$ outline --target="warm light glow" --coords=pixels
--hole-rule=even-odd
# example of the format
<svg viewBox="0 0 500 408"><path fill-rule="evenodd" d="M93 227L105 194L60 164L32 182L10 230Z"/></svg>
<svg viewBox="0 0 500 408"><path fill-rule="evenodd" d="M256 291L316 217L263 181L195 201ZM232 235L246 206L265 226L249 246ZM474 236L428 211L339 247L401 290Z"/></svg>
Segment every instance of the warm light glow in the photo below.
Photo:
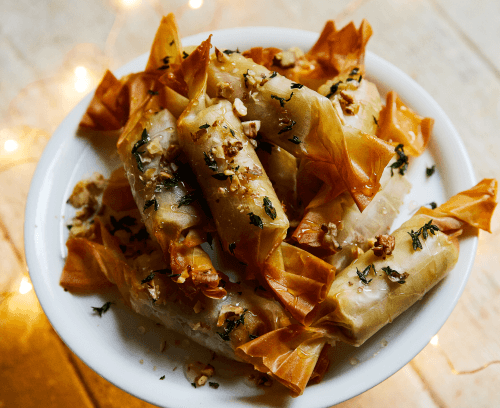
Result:
<svg viewBox="0 0 500 408"><path fill-rule="evenodd" d="M82 66L77 66L74 71L75 77L75 81L74 86L76 91L80 93L82 93L86 91L90 88L91 83L90 76L87 69L86 68Z"/></svg>
<svg viewBox="0 0 500 408"><path fill-rule="evenodd" d="M434 346L437 346L438 344L438 335L436 335L430 340L430 344Z"/></svg>
<svg viewBox="0 0 500 408"><path fill-rule="evenodd" d="M25 294L29 292L33 289L33 287L31 283L27 277L23 277L20 284L19 291L21 294Z"/></svg>
<svg viewBox="0 0 500 408"><path fill-rule="evenodd" d="M189 7L193 9L197 9L201 7L203 4L203 0L189 0Z"/></svg>
<svg viewBox="0 0 500 408"><path fill-rule="evenodd" d="M140 4L141 0L120 0L120 2L122 6L127 8L131 8L135 7Z"/></svg>
<svg viewBox="0 0 500 408"><path fill-rule="evenodd" d="M11 140L5 140L4 147L5 151L10 152L12 152L18 149L19 145L17 141L9 139Z"/></svg>

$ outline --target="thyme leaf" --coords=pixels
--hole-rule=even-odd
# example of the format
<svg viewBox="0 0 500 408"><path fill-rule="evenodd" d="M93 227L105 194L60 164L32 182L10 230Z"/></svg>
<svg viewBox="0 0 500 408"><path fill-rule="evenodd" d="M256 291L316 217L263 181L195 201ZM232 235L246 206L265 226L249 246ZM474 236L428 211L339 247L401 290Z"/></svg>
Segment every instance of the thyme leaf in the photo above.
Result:
<svg viewBox="0 0 500 408"><path fill-rule="evenodd" d="M395 151L399 157L398 160L391 164L391 176L393 176L393 171L394 169L398 169L400 175L404 175L408 167L408 157L404 152L404 145L402 144L398 144L395 149Z"/></svg>
<svg viewBox="0 0 500 408"><path fill-rule="evenodd" d="M436 169L436 165L432 165L430 168L426 168L426 176L429 177L433 175L435 173Z"/></svg>
<svg viewBox="0 0 500 408"><path fill-rule="evenodd" d="M367 280L366 277L370 272L370 269L373 268L374 275L376 273L374 264L370 264L372 265L368 265L361 273L356 267L356 272L360 280L366 285L367 285L374 279Z"/></svg>
<svg viewBox="0 0 500 408"><path fill-rule="evenodd" d="M157 211L159 207L158 201L157 200L155 196L154 198L146 201L144 207L143 211L150 207L154 204L154 210Z"/></svg>
<svg viewBox="0 0 500 408"><path fill-rule="evenodd" d="M209 382L209 386L212 388L217 389L219 388L220 384L215 382Z"/></svg>
<svg viewBox="0 0 500 408"><path fill-rule="evenodd" d="M299 83L292 83L291 88L292 89L300 89L305 85L303 85Z"/></svg>
<svg viewBox="0 0 500 408"><path fill-rule="evenodd" d="M196 193L191 193L184 195L180 200L177 207L179 208L182 206L191 204L196 199L195 194Z"/></svg>
<svg viewBox="0 0 500 408"><path fill-rule="evenodd" d="M280 129L281 130L277 133L280 134L290 131L296 123L293 119L290 124Z"/></svg>
<svg viewBox="0 0 500 408"><path fill-rule="evenodd" d="M261 229L263 229L263 223L261 218L257 215L256 215L252 212L251 212L246 215L249 215L250 219L250 224L254 225Z"/></svg>
<svg viewBox="0 0 500 408"><path fill-rule="evenodd" d="M107 312L113 302L107 302L102 305L104 306L98 307L92 307L93 311L99 315L99 317L102 317L102 314Z"/></svg>
<svg viewBox="0 0 500 408"><path fill-rule="evenodd" d="M200 126L199 129L206 129L210 127L211 126L207 123L204 123L206 124Z"/></svg>
<svg viewBox="0 0 500 408"><path fill-rule="evenodd" d="M282 97L278 97L277 95L271 94L271 99L275 99L279 101L281 107L284 107L286 102L289 102L293 96L294 93L292 91L288 99L286 99Z"/></svg>
<svg viewBox="0 0 500 408"><path fill-rule="evenodd" d="M273 78L277 76L277 72L275 71L273 71L269 78Z"/></svg>
<svg viewBox="0 0 500 408"><path fill-rule="evenodd" d="M143 284L149 282L153 280L155 276L155 272L151 272L147 277L141 280L141 284Z"/></svg>
<svg viewBox="0 0 500 408"><path fill-rule="evenodd" d="M270 199L266 196L263 200L264 208L267 215L273 220L275 220L277 216L277 212L272 203Z"/></svg>
<svg viewBox="0 0 500 408"><path fill-rule="evenodd" d="M187 52L183 51L183 59L185 59L190 56L189 55Z"/></svg>
<svg viewBox="0 0 500 408"><path fill-rule="evenodd" d="M349 73L349 76L353 76L359 73L359 69L360 68L356 67Z"/></svg>
<svg viewBox="0 0 500 408"><path fill-rule="evenodd" d="M412 239L412 246L414 250L423 249L422 244L420 240L420 234L425 241L428 238L429 234L435 235L435 231L440 231L439 227L433 224L432 223L432 218L429 222L424 224L419 230L415 231L408 232Z"/></svg>
<svg viewBox="0 0 500 408"><path fill-rule="evenodd" d="M334 84L330 87L330 92L327 94L326 98L328 99L336 93L340 84L342 83L342 81L338 81L338 82Z"/></svg>
<svg viewBox="0 0 500 408"><path fill-rule="evenodd" d="M157 192L161 192L163 188L167 191L174 187L175 186L180 182L180 173L176 172L173 176L172 178L164 180L164 181L159 184L157 184L154 191Z"/></svg>
<svg viewBox="0 0 500 408"><path fill-rule="evenodd" d="M226 324L226 327L225 327L223 332L217 332L218 335L225 341L229 341L230 339L229 334L236 328L240 325L244 325L244 320L245 314L248 310L249 309L244 309L243 313L239 316L239 318L235 320L227 319L225 320Z"/></svg>
<svg viewBox="0 0 500 408"><path fill-rule="evenodd" d="M290 139L287 139L291 142L298 145L299 144L301 143L300 139L295 135Z"/></svg>
<svg viewBox="0 0 500 408"><path fill-rule="evenodd" d="M381 268L387 275L392 282L396 282L400 284L405 284L406 280L409 275L407 272L402 273L402 274L393 269L388 266L387 267L383 267Z"/></svg>
<svg viewBox="0 0 500 408"><path fill-rule="evenodd" d="M203 152L205 162L210 169L215 172L218 170L218 166L217 163L211 154L207 154L206 152Z"/></svg>
<svg viewBox="0 0 500 408"><path fill-rule="evenodd" d="M380 126L378 122L378 121L374 115L373 118L375 124L376 124L379 129L380 127Z"/></svg>

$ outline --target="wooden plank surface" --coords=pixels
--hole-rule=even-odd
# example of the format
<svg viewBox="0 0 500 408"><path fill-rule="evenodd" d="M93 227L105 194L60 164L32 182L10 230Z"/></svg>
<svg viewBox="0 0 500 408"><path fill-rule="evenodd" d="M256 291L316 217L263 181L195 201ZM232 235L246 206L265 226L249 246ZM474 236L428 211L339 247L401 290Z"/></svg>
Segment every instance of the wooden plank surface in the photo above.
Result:
<svg viewBox="0 0 500 408"><path fill-rule="evenodd" d="M25 275L22 235L24 205L34 167L51 132L82 95L70 90L73 70L79 64L87 64L95 84L105 67L115 68L148 50L161 13L176 11L182 36L215 29L253 25L271 25L319 31L327 18L337 17L341 26L352 19L357 23L367 17L375 30L368 48L405 71L426 89L444 109L459 132L469 152L478 178L491 177L500 178L500 138L500 57L498 42L500 35L500 2L491 0L481 2L442 0L369 0L304 2L299 0L206 1L200 10L190 10L184 0L143 2L131 7L115 2L96 0L84 3L58 0L34 3L27 0L1 2L0 14L7 17L0 27L0 87L3 97L0 101L0 149L9 136L23 138L23 163L0 151L0 252L2 256L0 282L0 407L21 406L25 407L52 406L144 407L151 406L118 389L89 369L61 343L42 312L33 291L20 293L20 284ZM386 381L338 407L494 407L500 399L500 388L496 386L500 365L493 365L475 374L454 375L449 365L447 356L458 370L472 370L500 357L500 296L499 253L496 247L500 233L500 216L497 212L493 222L493 234L480 234L478 254L469 283L453 314L439 333L438 347L428 345L412 362Z"/></svg>

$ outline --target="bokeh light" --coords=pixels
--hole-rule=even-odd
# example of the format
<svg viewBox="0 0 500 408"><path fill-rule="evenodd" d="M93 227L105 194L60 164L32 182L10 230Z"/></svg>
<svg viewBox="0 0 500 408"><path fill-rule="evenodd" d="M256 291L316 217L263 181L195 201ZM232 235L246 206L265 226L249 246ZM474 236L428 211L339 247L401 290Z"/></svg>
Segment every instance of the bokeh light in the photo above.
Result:
<svg viewBox="0 0 500 408"><path fill-rule="evenodd" d="M18 149L19 148L19 144L17 141L10 139L8 140L6 140L4 144L4 150L8 152L12 152Z"/></svg>
<svg viewBox="0 0 500 408"><path fill-rule="evenodd" d="M21 294L25 294L29 292L33 289L32 283L29 280L26 276L22 278L19 288L19 293Z"/></svg>
<svg viewBox="0 0 500 408"><path fill-rule="evenodd" d="M203 4L203 0L189 0L189 7L192 9L196 9L200 8Z"/></svg>

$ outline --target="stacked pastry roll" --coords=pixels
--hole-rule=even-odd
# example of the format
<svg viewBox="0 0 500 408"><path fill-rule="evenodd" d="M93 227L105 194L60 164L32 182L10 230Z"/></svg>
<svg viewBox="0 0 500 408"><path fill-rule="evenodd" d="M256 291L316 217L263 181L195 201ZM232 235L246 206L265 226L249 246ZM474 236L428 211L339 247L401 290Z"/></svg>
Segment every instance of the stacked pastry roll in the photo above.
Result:
<svg viewBox="0 0 500 408"><path fill-rule="evenodd" d="M127 303L137 312L154 319L223 355L253 364L256 369L269 374L290 389L293 395L300 395L309 382L320 380L328 367L327 349L339 341L358 346L412 305L441 280L458 260L458 234L468 225L488 229L496 195L496 181L486 180L434 210L423 210L389 235L390 228L410 187L405 175L410 156L422 154L429 140L433 120L416 115L392 92L384 108L376 86L364 78L364 49L372 30L365 20L357 30L352 23L338 31L330 21L311 51L254 48L243 53L213 49L210 38L188 52L181 47L173 14L164 18L156 35L145 71L117 80L109 71L99 86L80 126L98 130L121 130L117 148L123 167L112 174L104 191L101 205L87 229L73 229L67 242L68 256L60 285L72 291L102 289L114 283ZM215 246L217 257L236 257L241 267L231 278L217 269L205 249ZM90 181L73 194L94 190Z"/></svg>

